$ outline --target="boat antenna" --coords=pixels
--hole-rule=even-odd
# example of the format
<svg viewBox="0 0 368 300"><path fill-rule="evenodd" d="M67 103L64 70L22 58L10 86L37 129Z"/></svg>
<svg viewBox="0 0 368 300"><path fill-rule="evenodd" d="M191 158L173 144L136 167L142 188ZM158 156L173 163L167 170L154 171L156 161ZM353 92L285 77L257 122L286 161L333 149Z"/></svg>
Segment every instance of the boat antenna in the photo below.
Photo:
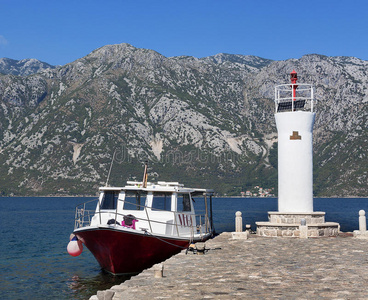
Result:
<svg viewBox="0 0 368 300"><path fill-rule="evenodd" d="M148 176L147 171L148 165L148 161L143 162L145 163L145 167L144 172L142 183L143 186L141 187L146 188L147 186L147 182Z"/></svg>
<svg viewBox="0 0 368 300"><path fill-rule="evenodd" d="M105 186L107 187L108 186L108 182L110 177L111 172L114 160L116 151L116 148L113 154L112 160L111 162L109 171Z"/></svg>

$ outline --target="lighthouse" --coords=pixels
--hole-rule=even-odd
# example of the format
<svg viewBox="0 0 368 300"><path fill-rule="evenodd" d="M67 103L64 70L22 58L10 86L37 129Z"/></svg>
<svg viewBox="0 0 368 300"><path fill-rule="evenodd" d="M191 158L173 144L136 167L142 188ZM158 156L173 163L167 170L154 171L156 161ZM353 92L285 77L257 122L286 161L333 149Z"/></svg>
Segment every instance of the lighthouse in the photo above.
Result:
<svg viewBox="0 0 368 300"><path fill-rule="evenodd" d="M312 85L297 83L297 74L294 69L290 74L290 83L275 86L275 119L278 137L278 212L268 212L268 222L256 222L258 235L274 237L304 237L337 236L339 231L339 223L325 222L325 212L314 212L313 207L313 128L316 114L315 110L316 104Z"/></svg>
<svg viewBox="0 0 368 300"><path fill-rule="evenodd" d="M303 84L297 85L297 73L293 70L290 75L291 77L291 84L279 85L275 87L275 118L278 136L278 212L304 212L309 213L313 212L313 128L315 117L314 107L313 88L311 84Z"/></svg>

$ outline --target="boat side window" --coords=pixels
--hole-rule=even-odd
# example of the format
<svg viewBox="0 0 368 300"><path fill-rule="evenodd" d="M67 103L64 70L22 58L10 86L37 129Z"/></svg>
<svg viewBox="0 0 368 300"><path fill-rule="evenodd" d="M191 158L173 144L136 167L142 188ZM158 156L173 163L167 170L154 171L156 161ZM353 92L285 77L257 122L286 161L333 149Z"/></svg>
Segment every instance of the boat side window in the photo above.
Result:
<svg viewBox="0 0 368 300"><path fill-rule="evenodd" d="M118 197L120 191L104 191L103 196L101 203L100 209L107 210L111 210L116 209L117 205L117 201Z"/></svg>
<svg viewBox="0 0 368 300"><path fill-rule="evenodd" d="M171 211L171 197L172 193L154 192L153 195L152 210L158 210Z"/></svg>
<svg viewBox="0 0 368 300"><path fill-rule="evenodd" d="M142 192L130 191L126 191L125 196L124 205L123 209L126 210L144 210L146 199L147 194Z"/></svg>
<svg viewBox="0 0 368 300"><path fill-rule="evenodd" d="M191 210L190 198L189 194L178 194L177 207L177 211L180 212L190 212Z"/></svg>

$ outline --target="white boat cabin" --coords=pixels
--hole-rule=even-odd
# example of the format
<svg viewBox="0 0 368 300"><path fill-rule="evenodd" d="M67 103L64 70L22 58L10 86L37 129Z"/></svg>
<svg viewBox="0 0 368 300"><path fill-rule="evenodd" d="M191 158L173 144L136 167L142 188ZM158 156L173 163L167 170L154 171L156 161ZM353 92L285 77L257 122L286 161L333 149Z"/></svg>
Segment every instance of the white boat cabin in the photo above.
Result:
<svg viewBox="0 0 368 300"><path fill-rule="evenodd" d="M79 224L76 223L76 228L88 226L105 227L113 227L118 230L123 230L136 231L158 235L182 237L192 237L205 235L212 232L212 200L213 190L190 188L186 188L177 182L158 182L157 184L147 183L147 187L142 187L142 182L128 181L126 187L101 187L99 190L100 193L96 209L93 216L89 213L88 222L85 219L88 214L85 207L80 209ZM196 213L194 207L194 202L201 210ZM209 203L210 209L207 208Z"/></svg>

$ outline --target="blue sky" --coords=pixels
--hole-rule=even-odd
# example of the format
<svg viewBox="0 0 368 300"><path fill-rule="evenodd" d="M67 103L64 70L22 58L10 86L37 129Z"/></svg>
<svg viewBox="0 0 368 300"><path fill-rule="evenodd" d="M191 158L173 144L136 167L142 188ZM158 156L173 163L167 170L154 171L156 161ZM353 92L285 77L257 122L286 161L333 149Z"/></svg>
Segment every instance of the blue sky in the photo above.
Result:
<svg viewBox="0 0 368 300"><path fill-rule="evenodd" d="M290 58L299 58L306 54L316 53L331 56L354 56L368 61L368 0L318 0L298 1L256 0L194 0L181 1L177 0L72 0L0 0L0 56L15 59L36 58L54 65L62 65L73 61L86 55L95 49L109 44L128 43L140 48L152 49L168 57L183 55L202 57L223 53L253 55L276 60L284 60Z"/></svg>

